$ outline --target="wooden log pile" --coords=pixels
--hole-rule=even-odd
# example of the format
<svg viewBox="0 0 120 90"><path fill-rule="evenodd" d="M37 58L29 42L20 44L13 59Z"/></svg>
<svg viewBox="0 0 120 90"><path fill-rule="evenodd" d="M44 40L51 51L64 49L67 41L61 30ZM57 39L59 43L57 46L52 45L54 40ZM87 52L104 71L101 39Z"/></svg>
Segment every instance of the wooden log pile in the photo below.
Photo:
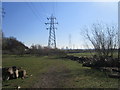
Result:
<svg viewBox="0 0 120 90"><path fill-rule="evenodd" d="M20 67L13 66L11 67L6 67L2 68L2 80L5 81L3 80L8 80L20 78L24 79L26 76L27 75L26 70L25 70Z"/></svg>
<svg viewBox="0 0 120 90"><path fill-rule="evenodd" d="M75 61L79 62L77 63L82 63L82 66L87 67L89 67L97 69L104 72L109 72L109 74L107 74L109 77L114 78L120 78L120 68L118 68L120 65L120 63L118 59L116 58L113 59L109 57L107 58L98 58L92 57L94 58L82 57L78 57L71 55L66 56L65 58Z"/></svg>

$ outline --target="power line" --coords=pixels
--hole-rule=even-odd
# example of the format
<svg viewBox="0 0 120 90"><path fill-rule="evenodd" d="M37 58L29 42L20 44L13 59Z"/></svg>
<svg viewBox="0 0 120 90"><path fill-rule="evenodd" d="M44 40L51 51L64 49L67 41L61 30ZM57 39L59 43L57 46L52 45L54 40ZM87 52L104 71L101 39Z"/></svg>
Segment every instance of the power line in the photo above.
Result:
<svg viewBox="0 0 120 90"><path fill-rule="evenodd" d="M56 16L56 13L57 9L56 11L57 3L56 1L52 3L52 14Z"/></svg>
<svg viewBox="0 0 120 90"><path fill-rule="evenodd" d="M39 12L35 5L31 2L30 3L32 7L33 5L33 7L40 17L41 13L43 16L47 16L46 13L43 12L43 10L40 14ZM42 8L40 4L39 6L44 10L46 9L43 7Z"/></svg>
<svg viewBox="0 0 120 90"><path fill-rule="evenodd" d="M54 3L56 2L53 2L52 5L52 12L54 16L55 14L55 7Z"/></svg>
<svg viewBox="0 0 120 90"><path fill-rule="evenodd" d="M34 11L34 10L30 4L28 3L26 3L27 5L30 9L34 15L37 19L38 20L41 22L41 18L40 20L38 13L37 15L36 11Z"/></svg>
<svg viewBox="0 0 120 90"><path fill-rule="evenodd" d="M26 2L27 5L30 9L36 18L40 21L41 21L41 18L46 17L49 15L49 14L45 12L45 14L42 10L42 13L39 12L35 5L31 2ZM52 6L51 9L52 7L52 12L51 12L54 16L55 14L55 12L56 2L53 2ZM47 10L41 5L43 4L39 5L42 9L43 10ZM44 15L41 17L39 16ZM30 0L28 0L28 1L29 1Z"/></svg>

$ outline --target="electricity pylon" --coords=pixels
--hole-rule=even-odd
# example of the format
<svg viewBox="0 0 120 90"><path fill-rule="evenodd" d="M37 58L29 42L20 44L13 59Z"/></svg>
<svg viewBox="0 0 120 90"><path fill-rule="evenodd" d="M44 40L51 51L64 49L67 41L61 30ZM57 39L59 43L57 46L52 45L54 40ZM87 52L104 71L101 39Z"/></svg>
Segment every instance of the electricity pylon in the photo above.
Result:
<svg viewBox="0 0 120 90"><path fill-rule="evenodd" d="M49 30L49 34L48 43L48 47L51 48L56 48L56 42L55 29L58 29L56 28L55 28L55 24L58 24L58 22L55 22L56 18L56 16L55 18L52 14L51 17L47 18L47 20L51 21L49 23L45 23L47 26L49 24L50 25L49 28L45 28L48 30Z"/></svg>

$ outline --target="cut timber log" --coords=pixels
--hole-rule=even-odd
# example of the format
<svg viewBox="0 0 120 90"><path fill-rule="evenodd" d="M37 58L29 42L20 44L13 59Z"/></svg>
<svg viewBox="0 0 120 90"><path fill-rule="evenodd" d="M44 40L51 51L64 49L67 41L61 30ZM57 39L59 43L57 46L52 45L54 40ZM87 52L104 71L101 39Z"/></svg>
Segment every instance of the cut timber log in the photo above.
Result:
<svg viewBox="0 0 120 90"><path fill-rule="evenodd" d="M120 74L120 69L116 68L117 69L111 69L115 72L119 72Z"/></svg>
<svg viewBox="0 0 120 90"><path fill-rule="evenodd" d="M109 74L108 76L111 78L120 78L120 75L118 74Z"/></svg>

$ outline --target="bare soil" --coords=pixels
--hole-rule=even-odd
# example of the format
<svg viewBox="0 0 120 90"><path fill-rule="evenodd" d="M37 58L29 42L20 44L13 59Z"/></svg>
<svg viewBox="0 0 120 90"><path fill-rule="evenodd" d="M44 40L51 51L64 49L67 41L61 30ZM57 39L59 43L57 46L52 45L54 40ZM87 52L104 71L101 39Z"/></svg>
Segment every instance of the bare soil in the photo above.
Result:
<svg viewBox="0 0 120 90"><path fill-rule="evenodd" d="M69 76L68 76L70 72L71 71L64 66L64 65L59 66L53 65L55 66L50 67L48 71L46 73L42 73L42 76L41 74L38 80L32 87L33 88L63 88L68 80L67 80Z"/></svg>

